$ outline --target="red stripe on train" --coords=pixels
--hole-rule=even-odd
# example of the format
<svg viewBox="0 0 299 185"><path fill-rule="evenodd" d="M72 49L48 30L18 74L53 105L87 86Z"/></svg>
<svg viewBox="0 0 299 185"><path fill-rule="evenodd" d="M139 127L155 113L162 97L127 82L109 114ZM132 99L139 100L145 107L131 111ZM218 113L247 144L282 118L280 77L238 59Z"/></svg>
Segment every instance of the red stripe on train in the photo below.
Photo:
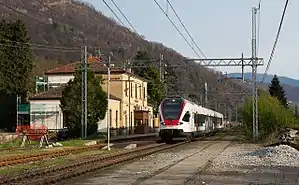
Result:
<svg viewBox="0 0 299 185"><path fill-rule="evenodd" d="M164 119L164 115L162 115L163 117L164 122L166 126L174 125L178 125L180 117L181 117L183 110L187 102L186 101L185 99L182 105L181 104L181 109L180 113L179 118L178 120L166 120Z"/></svg>

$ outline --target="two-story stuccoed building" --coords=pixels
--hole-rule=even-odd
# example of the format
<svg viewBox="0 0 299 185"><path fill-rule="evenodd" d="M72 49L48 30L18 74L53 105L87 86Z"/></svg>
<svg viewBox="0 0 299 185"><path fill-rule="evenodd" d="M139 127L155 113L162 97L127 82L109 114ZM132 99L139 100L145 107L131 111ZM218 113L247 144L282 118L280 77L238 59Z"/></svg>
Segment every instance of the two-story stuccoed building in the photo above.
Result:
<svg viewBox="0 0 299 185"><path fill-rule="evenodd" d="M146 133L153 128L153 107L148 105L147 90L147 81L144 79L132 73L131 70L111 68L110 79L110 97L109 102L110 120L107 120L107 113L105 119L100 121L98 129L99 132L107 132L107 125L109 121L112 132L123 133L121 134L130 133ZM65 126L64 121L63 114L59 106L63 88L68 81L74 78L75 69L79 62L75 62L48 71L44 74L47 76L48 90L30 97L31 113L32 123L38 123L42 122L50 129L60 129ZM97 74L101 74L104 80L104 84L102 86L103 90L107 92L107 69L102 66L99 62L89 62L90 68ZM48 109L50 114L41 116L41 112L47 113ZM41 109L45 109L42 112Z"/></svg>

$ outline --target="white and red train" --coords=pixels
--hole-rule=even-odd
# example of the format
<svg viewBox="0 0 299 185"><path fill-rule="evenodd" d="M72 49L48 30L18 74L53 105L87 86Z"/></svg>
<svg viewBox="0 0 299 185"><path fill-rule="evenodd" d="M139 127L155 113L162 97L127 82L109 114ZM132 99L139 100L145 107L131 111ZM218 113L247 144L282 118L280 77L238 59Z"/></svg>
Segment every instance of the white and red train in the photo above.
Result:
<svg viewBox="0 0 299 185"><path fill-rule="evenodd" d="M197 137L201 135L206 133L213 132L218 129L223 129L223 114L210 109L208 109L197 104L184 98L178 97L170 97L163 100L159 107L160 121L159 127L160 129L159 136L163 142L171 142L175 138L183 137L188 138Z"/></svg>

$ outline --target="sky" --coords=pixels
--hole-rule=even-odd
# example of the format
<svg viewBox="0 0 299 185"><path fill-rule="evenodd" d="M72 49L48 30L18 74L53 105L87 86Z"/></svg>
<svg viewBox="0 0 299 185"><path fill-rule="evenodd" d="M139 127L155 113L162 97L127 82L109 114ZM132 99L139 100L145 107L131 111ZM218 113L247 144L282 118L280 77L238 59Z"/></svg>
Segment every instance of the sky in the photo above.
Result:
<svg viewBox="0 0 299 185"><path fill-rule="evenodd" d="M241 57L242 51L245 57L251 57L251 27L252 7L258 5L258 0L172 0L170 1L199 47L208 58L224 58ZM185 56L191 58L198 58L197 56L175 29L153 0L114 0L129 20L136 30L148 40L159 42L175 50ZM267 74L274 74L299 79L299 62L297 62L297 53L299 50L299 26L296 22L299 15L299 0L290 0L279 39L273 59ZM264 73L267 65L274 42L282 13L284 8L285 0L262 0L261 4L260 15L259 43L258 48L258 57L265 58L264 66L258 67L258 73ZM102 0L84 0L91 4L105 15L114 19L118 22L111 11L105 5ZM191 41L168 5L168 14L191 44ZM241 67L217 67L216 69L228 73L237 72L241 72ZM105 0L125 23L124 19L110 0ZM166 0L156 0L166 10ZM245 72L251 72L251 67L245 67Z"/></svg>

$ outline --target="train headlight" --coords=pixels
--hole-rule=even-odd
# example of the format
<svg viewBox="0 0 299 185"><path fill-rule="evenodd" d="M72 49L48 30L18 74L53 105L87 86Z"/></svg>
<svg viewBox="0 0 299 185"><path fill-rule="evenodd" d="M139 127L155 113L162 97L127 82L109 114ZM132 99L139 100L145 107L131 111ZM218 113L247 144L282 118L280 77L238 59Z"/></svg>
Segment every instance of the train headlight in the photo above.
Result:
<svg viewBox="0 0 299 185"><path fill-rule="evenodd" d="M165 122L162 122L159 124L164 125L165 125Z"/></svg>

